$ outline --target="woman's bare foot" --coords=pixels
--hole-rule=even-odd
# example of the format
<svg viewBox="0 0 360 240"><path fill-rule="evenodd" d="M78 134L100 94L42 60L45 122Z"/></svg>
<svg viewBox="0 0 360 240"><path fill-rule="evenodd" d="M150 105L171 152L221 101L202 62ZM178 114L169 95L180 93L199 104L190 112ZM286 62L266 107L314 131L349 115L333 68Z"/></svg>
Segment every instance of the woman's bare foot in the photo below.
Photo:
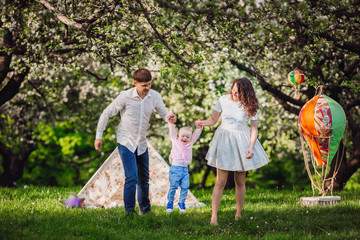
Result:
<svg viewBox="0 0 360 240"><path fill-rule="evenodd" d="M210 225L215 226L219 225L218 224L217 217L211 217Z"/></svg>
<svg viewBox="0 0 360 240"><path fill-rule="evenodd" d="M240 219L241 215L241 213L236 213L235 216L235 221L238 221Z"/></svg>
<svg viewBox="0 0 360 240"><path fill-rule="evenodd" d="M210 225L213 226L218 226L218 223L216 222L212 222L211 220Z"/></svg>

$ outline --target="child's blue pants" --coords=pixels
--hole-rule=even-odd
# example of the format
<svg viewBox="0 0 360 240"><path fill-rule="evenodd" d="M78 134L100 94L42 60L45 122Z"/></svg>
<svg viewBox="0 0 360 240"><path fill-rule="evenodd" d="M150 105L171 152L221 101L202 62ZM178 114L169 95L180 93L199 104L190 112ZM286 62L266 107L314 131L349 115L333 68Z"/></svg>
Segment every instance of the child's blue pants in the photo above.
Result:
<svg viewBox="0 0 360 240"><path fill-rule="evenodd" d="M189 182L189 177L188 168L186 165L185 167L181 166L171 166L170 169L169 176L170 184L170 188L168 194L168 200L169 202L173 202L176 191L178 189L179 185L181 189L179 201L181 203L185 203L186 198L190 183Z"/></svg>

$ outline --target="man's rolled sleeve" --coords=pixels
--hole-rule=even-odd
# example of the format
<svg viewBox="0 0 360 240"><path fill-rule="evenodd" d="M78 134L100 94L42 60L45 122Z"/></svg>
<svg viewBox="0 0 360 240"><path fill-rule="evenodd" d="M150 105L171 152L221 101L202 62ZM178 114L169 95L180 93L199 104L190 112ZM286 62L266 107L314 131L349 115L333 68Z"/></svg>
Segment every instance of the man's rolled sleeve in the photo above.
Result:
<svg viewBox="0 0 360 240"><path fill-rule="evenodd" d="M118 96L109 106L105 108L101 115L97 126L96 139L102 139L102 137L103 133L106 128L107 123L110 117L111 117L115 116L118 112L122 110L122 109L125 105L125 101L124 94L123 92L118 95Z"/></svg>
<svg viewBox="0 0 360 240"><path fill-rule="evenodd" d="M158 114L162 117L165 122L169 121L167 120L167 116L170 114L167 109L160 95L158 95L156 101L157 105L155 109Z"/></svg>

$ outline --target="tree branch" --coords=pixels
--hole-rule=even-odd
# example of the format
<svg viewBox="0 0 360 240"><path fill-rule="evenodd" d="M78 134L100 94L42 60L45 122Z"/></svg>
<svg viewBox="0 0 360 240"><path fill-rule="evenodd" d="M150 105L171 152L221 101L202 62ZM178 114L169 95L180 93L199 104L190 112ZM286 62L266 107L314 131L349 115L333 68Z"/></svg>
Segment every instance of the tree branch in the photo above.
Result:
<svg viewBox="0 0 360 240"><path fill-rule="evenodd" d="M293 107L293 106L288 103L301 107L305 104L305 102L292 98L287 95L286 95L281 91L276 88L276 86L273 86L265 81L264 77L259 73L257 71L245 66L244 64L240 64L240 63L233 59L229 61L240 70L244 71L253 76L257 79L262 89L268 92L282 105L284 109L294 114L299 114L300 110L300 108Z"/></svg>
<svg viewBox="0 0 360 240"><path fill-rule="evenodd" d="M12 54L8 54L7 52L2 49L1 48L0 55L0 84L4 81L7 75L10 70L10 65L12 57ZM9 29L5 29L5 33L6 32L3 37L3 44L5 48L10 48L13 46L12 35L11 31Z"/></svg>
<svg viewBox="0 0 360 240"><path fill-rule="evenodd" d="M39 90L32 81L28 81L29 83L41 97L45 103L45 107L46 107L49 113L52 120L53 124L55 124L56 120L52 111L52 109L49 104L45 96L45 94L40 91L40 88Z"/></svg>
<svg viewBox="0 0 360 240"><path fill-rule="evenodd" d="M53 7L50 3L44 0L35 0L38 2L43 5L48 9L53 12L58 19L62 22L67 25L78 29L82 29L83 27L82 25L74 21L72 21L69 19L64 15Z"/></svg>
<svg viewBox="0 0 360 240"><path fill-rule="evenodd" d="M154 31L158 38L162 43L175 57L175 58L179 60L190 68L194 65L193 63L185 61L182 57L175 53L174 51L169 45L163 38L151 21L147 11L144 7L141 2L141 0L137 0L137 1L141 7L145 17L150 25Z"/></svg>
<svg viewBox="0 0 360 240"><path fill-rule="evenodd" d="M332 12L336 15L335 16L339 18L344 16L352 18L355 17L360 17L360 12L351 12L343 10L339 10Z"/></svg>
<svg viewBox="0 0 360 240"><path fill-rule="evenodd" d="M357 99L348 103L344 106L344 110L347 111L351 109L351 108L356 106L360 106L360 99Z"/></svg>
<svg viewBox="0 0 360 240"><path fill-rule="evenodd" d="M94 157L82 162L74 162L73 161L72 166L78 166L78 167L89 163L95 160L101 156L105 155L113 151L113 149L111 150L107 150L100 153L95 156Z"/></svg>
<svg viewBox="0 0 360 240"><path fill-rule="evenodd" d="M24 80L29 71L29 67L24 68L26 69L22 73L16 74L13 75L7 84L0 92L0 106L1 106L6 102L13 98L19 91L20 86L21 84Z"/></svg>
<svg viewBox="0 0 360 240"><path fill-rule="evenodd" d="M348 68L347 70L346 68L345 75L346 76L349 78L354 74L356 69L358 68L360 63L360 59L358 59L354 61Z"/></svg>
<svg viewBox="0 0 360 240"><path fill-rule="evenodd" d="M74 52L76 51L81 53L86 52L87 49L86 49L82 47L78 48L79 47L75 47L73 48L61 49L50 52L50 54L59 55L65 54L67 53Z"/></svg>
<svg viewBox="0 0 360 240"><path fill-rule="evenodd" d="M358 55L360 55L360 46L356 43L348 41L345 41L341 39L334 37L336 36L331 36L328 32L325 32L318 34L322 37L330 41L333 41L334 45L342 49L345 49Z"/></svg>
<svg viewBox="0 0 360 240"><path fill-rule="evenodd" d="M3 56L0 55L0 85L5 80L7 75L10 70L11 56L7 55Z"/></svg>
<svg viewBox="0 0 360 240"><path fill-rule="evenodd" d="M96 78L97 80L102 81L107 81L108 79L109 74L105 77L101 77L98 75L92 72L88 69L84 69L84 72Z"/></svg>
<svg viewBox="0 0 360 240"><path fill-rule="evenodd" d="M360 131L360 127L359 126L349 111L345 111L346 117L346 121L347 119L349 129L351 129L352 133L352 137L354 140L355 142L354 136L356 135L355 133Z"/></svg>
<svg viewBox="0 0 360 240"><path fill-rule="evenodd" d="M241 17L238 15L230 13L228 13L220 11L216 11L213 9L193 9L174 5L162 0L157 0L159 6L165 8L177 11L183 13L192 13L206 15L211 15L216 16L214 15L225 16L239 19L243 22L249 22L253 20L249 17L245 18ZM225 7L219 8L222 10L230 9L233 3L229 3Z"/></svg>

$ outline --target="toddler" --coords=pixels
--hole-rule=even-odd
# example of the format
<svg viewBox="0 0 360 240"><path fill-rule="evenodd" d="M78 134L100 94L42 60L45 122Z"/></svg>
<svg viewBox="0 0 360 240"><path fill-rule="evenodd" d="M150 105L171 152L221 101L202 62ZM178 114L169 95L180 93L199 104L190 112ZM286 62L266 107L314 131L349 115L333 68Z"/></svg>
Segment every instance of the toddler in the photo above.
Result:
<svg viewBox="0 0 360 240"><path fill-rule="evenodd" d="M201 133L202 127L199 125L193 134L191 127L183 127L179 129L178 134L175 133L175 127L173 123L169 123L170 136L172 143L172 148L169 160L170 160L171 165L169 173L170 188L168 194L167 212L173 212L173 204L175 193L180 185L181 191L178 205L181 213L186 213L185 206L185 202L189 186L189 181L188 164L190 164L192 157L192 146L196 141Z"/></svg>

